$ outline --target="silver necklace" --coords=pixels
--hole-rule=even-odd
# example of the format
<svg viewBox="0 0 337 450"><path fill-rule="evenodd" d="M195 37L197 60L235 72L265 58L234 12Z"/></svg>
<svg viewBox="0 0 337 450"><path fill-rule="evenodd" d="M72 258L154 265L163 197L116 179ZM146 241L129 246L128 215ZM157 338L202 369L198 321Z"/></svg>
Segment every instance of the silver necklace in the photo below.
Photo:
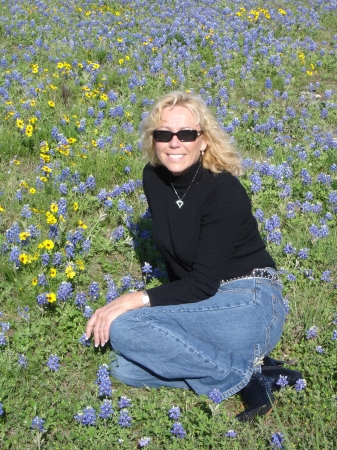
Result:
<svg viewBox="0 0 337 450"><path fill-rule="evenodd" d="M171 180L170 181L172 187L175 193L178 198L178 199L176 202L179 208L180 209L184 204L183 200L187 193L191 187L201 166L201 164L200 164L190 184L182 197L180 198Z"/></svg>

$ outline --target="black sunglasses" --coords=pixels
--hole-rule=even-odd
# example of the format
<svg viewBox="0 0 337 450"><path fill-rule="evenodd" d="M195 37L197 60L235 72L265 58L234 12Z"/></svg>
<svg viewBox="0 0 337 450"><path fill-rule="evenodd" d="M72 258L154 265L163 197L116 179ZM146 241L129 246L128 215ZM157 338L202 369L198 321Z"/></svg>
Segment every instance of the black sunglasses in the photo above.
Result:
<svg viewBox="0 0 337 450"><path fill-rule="evenodd" d="M167 143L171 141L173 138L173 136L177 136L178 140L182 142L191 142L195 141L198 137L204 133L203 131L192 130L186 129L188 130L181 130L176 133L166 130L154 130L153 133L154 140L158 142L163 142Z"/></svg>

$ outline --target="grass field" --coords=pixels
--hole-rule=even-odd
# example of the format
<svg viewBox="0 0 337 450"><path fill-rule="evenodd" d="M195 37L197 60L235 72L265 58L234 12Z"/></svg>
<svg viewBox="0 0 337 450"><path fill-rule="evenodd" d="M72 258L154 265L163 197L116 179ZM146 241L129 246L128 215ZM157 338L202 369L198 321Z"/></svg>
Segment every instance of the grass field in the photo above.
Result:
<svg viewBox="0 0 337 450"><path fill-rule="evenodd" d="M337 253L336 249L337 179L337 4L333 1L256 2L222 1L121 1L1 0L0 7L0 449L195 449L299 449L332 450L337 448ZM108 374L111 347L96 348L82 337L91 312L130 289L141 289L167 282L163 260L151 242L151 221L142 189L141 174L145 162L139 150L139 124L152 103L164 93L177 89L200 93L235 142L244 159L245 173L240 179L249 194L262 235L279 269L289 310L284 335L271 356L288 361L288 366L302 371L307 387L301 390L285 387L277 393L273 413L248 424L237 423L234 416L244 409L238 395L218 404L188 391L164 389L135 389L122 384ZM142 271L145 261L153 267L150 273Z"/></svg>

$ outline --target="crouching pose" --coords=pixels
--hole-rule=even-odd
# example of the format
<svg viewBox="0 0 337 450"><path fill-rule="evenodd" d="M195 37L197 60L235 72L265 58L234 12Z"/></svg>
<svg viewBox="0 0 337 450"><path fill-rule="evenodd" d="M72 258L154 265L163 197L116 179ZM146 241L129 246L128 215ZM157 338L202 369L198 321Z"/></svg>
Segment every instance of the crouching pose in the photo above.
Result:
<svg viewBox="0 0 337 450"><path fill-rule="evenodd" d="M109 339L117 357L112 363L112 370L115 377L126 384L136 386L187 388L201 395L217 392L223 400L239 392L247 409L236 417L242 421L267 413L271 409L273 394L279 375L287 376L289 384L293 384L302 374L284 368L268 356L280 339L284 325L285 315L281 283L277 275L275 263L267 251L258 229L247 194L237 178L242 172L240 158L231 144L228 137L202 99L192 94L172 92L159 99L142 123L142 148L148 162L143 171L143 186L153 221L153 240L165 261L170 282L143 292L127 293L96 311L88 323L87 336L94 332L95 345L104 345Z"/></svg>

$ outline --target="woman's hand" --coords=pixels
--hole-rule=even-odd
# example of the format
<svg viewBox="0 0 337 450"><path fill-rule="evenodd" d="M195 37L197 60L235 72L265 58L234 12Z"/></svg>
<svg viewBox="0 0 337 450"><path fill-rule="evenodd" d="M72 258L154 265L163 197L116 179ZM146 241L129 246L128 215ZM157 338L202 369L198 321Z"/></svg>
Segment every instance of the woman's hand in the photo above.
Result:
<svg viewBox="0 0 337 450"><path fill-rule="evenodd" d="M103 307L97 309L88 322L86 329L86 336L88 340L93 332L94 334L94 342L96 348L99 345L104 346L109 338L109 331L111 323L119 316L124 313L131 310L143 307L142 297L144 292L139 292L135 292L124 294Z"/></svg>

